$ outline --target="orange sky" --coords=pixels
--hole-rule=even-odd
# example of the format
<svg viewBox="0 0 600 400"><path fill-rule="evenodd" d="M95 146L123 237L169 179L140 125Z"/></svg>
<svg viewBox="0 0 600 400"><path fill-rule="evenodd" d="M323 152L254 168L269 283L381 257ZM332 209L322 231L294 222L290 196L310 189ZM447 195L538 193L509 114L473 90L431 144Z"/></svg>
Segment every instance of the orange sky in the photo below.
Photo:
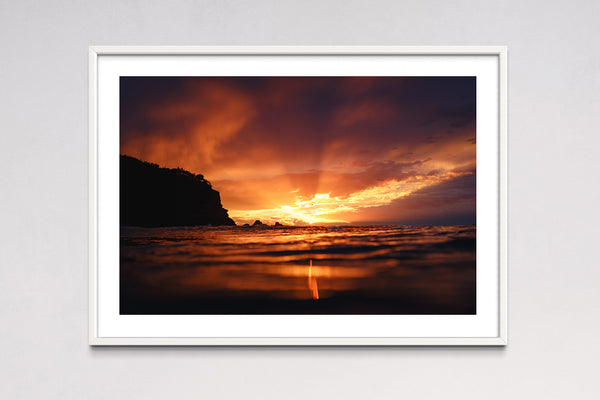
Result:
<svg viewBox="0 0 600 400"><path fill-rule="evenodd" d="M475 78L467 77L265 77L121 77L121 153L171 168L178 167L204 175L221 194L222 203L237 224L250 223L257 219L267 223L302 224L347 223L366 224L475 224Z"/></svg>

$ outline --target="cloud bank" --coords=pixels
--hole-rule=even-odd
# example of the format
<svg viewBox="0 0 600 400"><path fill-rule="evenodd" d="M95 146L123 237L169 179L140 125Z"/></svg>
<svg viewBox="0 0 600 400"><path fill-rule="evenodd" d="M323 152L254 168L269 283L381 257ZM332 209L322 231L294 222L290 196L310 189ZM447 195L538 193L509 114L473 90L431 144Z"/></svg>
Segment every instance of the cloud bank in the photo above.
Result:
<svg viewBox="0 0 600 400"><path fill-rule="evenodd" d="M171 168L180 167L205 176L221 194L223 204L238 223L251 222L256 219L289 223L417 223L438 224L475 223L476 112L475 77L122 77L120 83L121 153Z"/></svg>

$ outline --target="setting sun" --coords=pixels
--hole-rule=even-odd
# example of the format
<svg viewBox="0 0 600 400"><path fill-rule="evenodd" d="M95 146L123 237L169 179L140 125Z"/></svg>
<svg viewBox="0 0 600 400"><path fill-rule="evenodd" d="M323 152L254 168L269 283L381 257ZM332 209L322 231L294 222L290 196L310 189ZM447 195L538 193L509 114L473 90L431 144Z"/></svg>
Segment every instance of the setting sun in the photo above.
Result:
<svg viewBox="0 0 600 400"><path fill-rule="evenodd" d="M309 224L402 223L474 222L475 158L475 80L468 77L377 77L335 77L261 78L257 77L155 78L123 78L123 96L121 106L121 153L172 168L181 168L205 176L220 193L223 205L237 224L252 223L257 220L272 224L305 225Z"/></svg>
<svg viewBox="0 0 600 400"><path fill-rule="evenodd" d="M231 217L240 224L249 223L256 220L271 223L279 222L290 225L323 224L349 224L355 216L366 208L386 206L398 199L405 197L418 190L464 175L470 175L472 172L447 172L434 176L415 176L403 181L389 180L375 186L343 196L332 197L330 193L316 193L310 198L306 200L301 196L297 196L293 205L282 205L278 208L253 210L230 210Z"/></svg>
<svg viewBox="0 0 600 400"><path fill-rule="evenodd" d="M476 309L476 77L433 77L121 77L120 122L121 314L475 314Z"/></svg>

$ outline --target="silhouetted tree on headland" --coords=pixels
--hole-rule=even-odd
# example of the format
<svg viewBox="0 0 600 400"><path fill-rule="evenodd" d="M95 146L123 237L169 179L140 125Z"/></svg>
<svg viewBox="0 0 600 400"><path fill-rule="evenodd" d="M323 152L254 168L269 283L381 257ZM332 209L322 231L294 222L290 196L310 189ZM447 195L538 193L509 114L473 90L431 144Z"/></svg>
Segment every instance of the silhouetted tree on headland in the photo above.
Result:
<svg viewBox="0 0 600 400"><path fill-rule="evenodd" d="M166 226L215 225L235 225L234 221L228 216L227 210L222 207L220 195L202 175L197 175L180 168L172 169L160 167L156 164L146 162L121 154L120 161L120 225L143 226L149 227Z"/></svg>

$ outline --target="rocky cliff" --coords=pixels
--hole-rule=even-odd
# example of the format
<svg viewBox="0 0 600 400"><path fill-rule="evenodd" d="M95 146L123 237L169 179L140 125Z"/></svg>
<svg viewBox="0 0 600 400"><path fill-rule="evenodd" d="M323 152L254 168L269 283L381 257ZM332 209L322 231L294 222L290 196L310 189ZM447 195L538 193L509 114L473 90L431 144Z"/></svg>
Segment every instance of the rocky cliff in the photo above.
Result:
<svg viewBox="0 0 600 400"><path fill-rule="evenodd" d="M227 210L222 207L220 195L202 175L196 175L180 168L176 169L162 168L157 165L139 160L122 154L120 160L120 222L122 226L137 226L156 227L160 226L225 225L235 225L234 221L228 216Z"/></svg>

